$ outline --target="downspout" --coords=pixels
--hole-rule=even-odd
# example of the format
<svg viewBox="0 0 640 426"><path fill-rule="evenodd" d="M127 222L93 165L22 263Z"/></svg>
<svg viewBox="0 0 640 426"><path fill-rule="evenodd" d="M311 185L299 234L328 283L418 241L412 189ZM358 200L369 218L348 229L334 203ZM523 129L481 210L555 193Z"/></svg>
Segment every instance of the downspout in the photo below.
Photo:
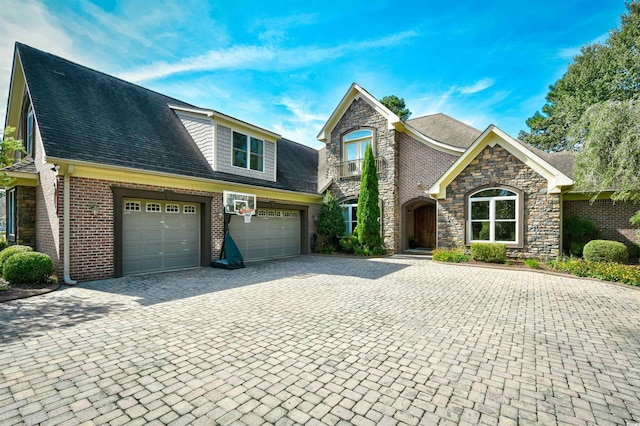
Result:
<svg viewBox="0 0 640 426"><path fill-rule="evenodd" d="M70 276L70 177L74 170L73 165L68 165L67 169L64 175L64 185L63 189L64 193L63 206L64 213L63 222L63 274L64 284L73 285L77 284L77 281L71 279Z"/></svg>

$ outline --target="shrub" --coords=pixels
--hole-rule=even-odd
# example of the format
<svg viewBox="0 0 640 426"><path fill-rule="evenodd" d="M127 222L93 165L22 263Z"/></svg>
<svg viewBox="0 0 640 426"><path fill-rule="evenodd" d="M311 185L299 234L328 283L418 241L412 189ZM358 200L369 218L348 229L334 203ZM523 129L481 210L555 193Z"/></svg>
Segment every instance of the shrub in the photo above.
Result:
<svg viewBox="0 0 640 426"><path fill-rule="evenodd" d="M432 259L435 261L455 263L466 262L470 259L465 253L463 248L438 248L433 251Z"/></svg>
<svg viewBox="0 0 640 426"><path fill-rule="evenodd" d="M572 258L567 260L550 260L547 265L551 270L568 273L581 277L591 277L609 281L624 283L636 286L640 286L640 267L615 263L593 262L586 261L581 259Z"/></svg>
<svg viewBox="0 0 640 426"><path fill-rule="evenodd" d="M8 259L18 253L25 252L34 250L31 247L22 245L14 245L6 248L0 252L0 274L4 275L4 265Z"/></svg>
<svg viewBox="0 0 640 426"><path fill-rule="evenodd" d="M598 231L595 221L577 216L574 216L563 220L563 245L570 250L571 254L578 256L583 256L583 249L586 243L598 237Z"/></svg>
<svg viewBox="0 0 640 426"><path fill-rule="evenodd" d="M38 252L28 251L15 254L8 259L4 266L4 278L11 284L29 284L47 281L54 270L52 261L48 255Z"/></svg>
<svg viewBox="0 0 640 426"><path fill-rule="evenodd" d="M7 248L7 243L6 238L2 237L1 239L0 237L0 252L5 249Z"/></svg>
<svg viewBox="0 0 640 426"><path fill-rule="evenodd" d="M525 259L524 263L529 267L533 269L540 269L540 264L538 260L534 259Z"/></svg>
<svg viewBox="0 0 640 426"><path fill-rule="evenodd" d="M340 239L340 246L342 251L349 254L354 254L356 251L356 249L361 247L359 240L355 232Z"/></svg>
<svg viewBox="0 0 640 426"><path fill-rule="evenodd" d="M472 243L470 250L472 259L479 261L491 263L504 263L506 260L506 245L501 243Z"/></svg>
<svg viewBox="0 0 640 426"><path fill-rule="evenodd" d="M342 214L342 210L337 199L329 192L328 192L324 199L319 212L317 224L317 229L318 233L327 238L332 246L335 247L339 235L343 235L345 231L345 223Z"/></svg>
<svg viewBox="0 0 640 426"><path fill-rule="evenodd" d="M382 246L380 231L380 217L379 192L377 172L375 160L371 145L369 143L366 148L362 166L362 173L360 183L360 190L358 199L357 214L357 227L358 237L362 247L367 247L371 250L376 250Z"/></svg>
<svg viewBox="0 0 640 426"><path fill-rule="evenodd" d="M585 245L583 253L585 260L593 262L608 262L623 263L628 260L628 254L626 246L622 243L616 241L600 240L592 240Z"/></svg>
<svg viewBox="0 0 640 426"><path fill-rule="evenodd" d="M354 253L358 256L381 256L386 254L386 252L384 248L380 247L381 246L371 248L366 246L362 246L360 247L356 247Z"/></svg>

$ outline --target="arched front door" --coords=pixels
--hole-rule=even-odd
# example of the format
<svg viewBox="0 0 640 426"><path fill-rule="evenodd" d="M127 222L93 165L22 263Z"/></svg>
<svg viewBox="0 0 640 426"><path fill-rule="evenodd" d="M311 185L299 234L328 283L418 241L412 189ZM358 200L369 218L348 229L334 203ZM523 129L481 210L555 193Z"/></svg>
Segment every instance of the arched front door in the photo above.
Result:
<svg viewBox="0 0 640 426"><path fill-rule="evenodd" d="M414 211L414 223L413 236L417 247L424 248L435 248L436 240L436 225L435 204L427 204L418 207Z"/></svg>

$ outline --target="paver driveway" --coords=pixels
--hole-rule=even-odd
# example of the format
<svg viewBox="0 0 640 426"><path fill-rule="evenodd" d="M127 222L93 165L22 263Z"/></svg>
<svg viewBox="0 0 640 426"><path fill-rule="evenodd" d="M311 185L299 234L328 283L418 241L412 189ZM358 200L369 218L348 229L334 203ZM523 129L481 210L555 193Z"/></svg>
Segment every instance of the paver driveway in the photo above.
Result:
<svg viewBox="0 0 640 426"><path fill-rule="evenodd" d="M630 424L640 421L640 293L637 289L525 271L511 271L440 264L413 258L352 259L306 256L290 259L250 264L246 269L233 271L203 269L88 283L42 296L0 304L0 424L74 424L83 422L118 424L356 424Z"/></svg>

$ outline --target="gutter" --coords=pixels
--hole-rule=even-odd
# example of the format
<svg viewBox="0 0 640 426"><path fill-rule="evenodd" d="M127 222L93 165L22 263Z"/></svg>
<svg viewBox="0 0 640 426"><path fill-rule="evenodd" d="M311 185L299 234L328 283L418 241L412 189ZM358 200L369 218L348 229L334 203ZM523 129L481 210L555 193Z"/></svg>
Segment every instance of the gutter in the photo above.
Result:
<svg viewBox="0 0 640 426"><path fill-rule="evenodd" d="M71 279L70 276L70 177L74 170L74 166L69 164L64 175L63 202L64 215L63 220L63 275L64 283L68 285L73 285L77 284L77 281Z"/></svg>

